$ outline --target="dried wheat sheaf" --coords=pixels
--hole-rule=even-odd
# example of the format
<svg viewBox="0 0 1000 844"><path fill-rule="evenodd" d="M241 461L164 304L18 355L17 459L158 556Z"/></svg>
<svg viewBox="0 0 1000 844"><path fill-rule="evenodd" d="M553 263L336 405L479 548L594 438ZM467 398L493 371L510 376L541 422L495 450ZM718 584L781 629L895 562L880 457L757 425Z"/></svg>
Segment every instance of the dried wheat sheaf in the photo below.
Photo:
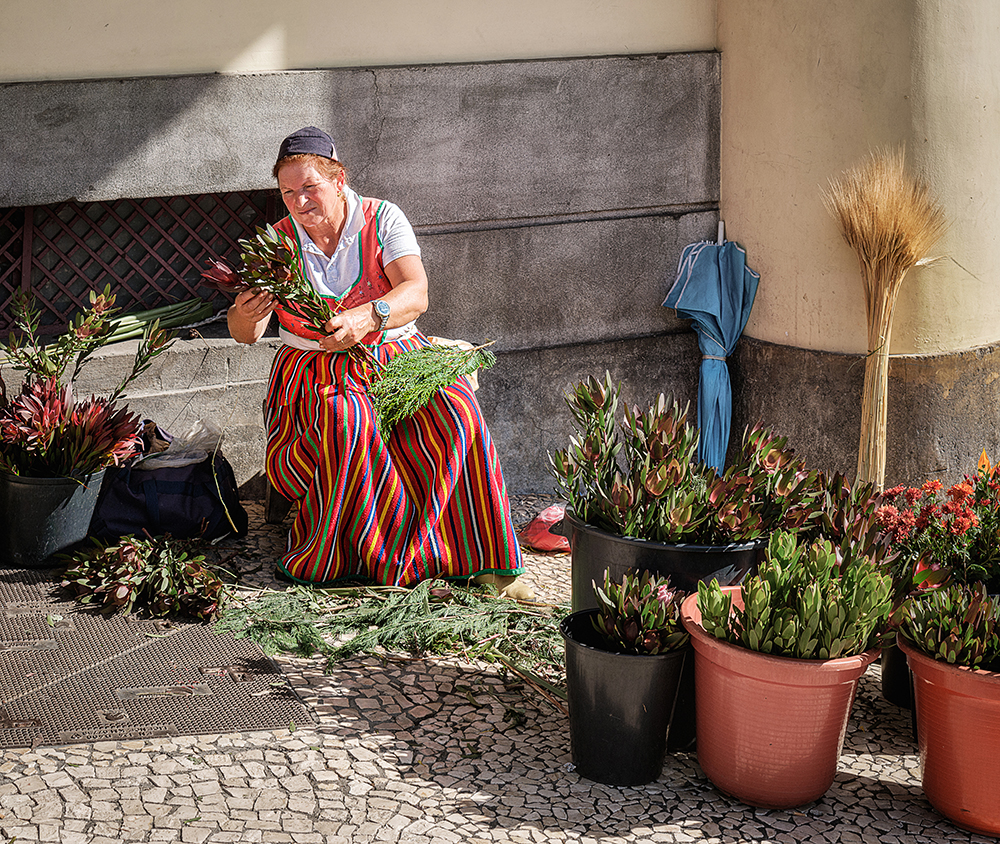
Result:
<svg viewBox="0 0 1000 844"><path fill-rule="evenodd" d="M862 398L862 413L857 480L874 483L880 489L884 487L889 351L894 306L903 280L910 268L931 262L930 251L943 235L946 225L942 208L931 196L927 184L907 173L904 149L877 149L865 161L832 181L823 201L839 223L845 240L857 254L864 284L868 332L868 349Z"/></svg>

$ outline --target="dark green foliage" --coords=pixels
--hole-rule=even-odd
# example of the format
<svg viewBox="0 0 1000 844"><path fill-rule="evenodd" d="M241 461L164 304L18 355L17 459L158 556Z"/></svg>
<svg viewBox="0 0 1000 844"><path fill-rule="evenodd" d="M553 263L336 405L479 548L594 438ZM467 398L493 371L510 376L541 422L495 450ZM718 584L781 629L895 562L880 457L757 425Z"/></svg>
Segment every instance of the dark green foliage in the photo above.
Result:
<svg viewBox="0 0 1000 844"><path fill-rule="evenodd" d="M892 579L866 557L857 554L846 560L838 559L837 549L827 539L801 545L794 534L780 532L772 535L765 561L761 564L759 574L746 580L742 587L744 609L733 608L731 597L713 580L711 584L699 583L698 604L705 630L719 638L758 652L808 659L832 659L860 654L879 643L892 605Z"/></svg>
<svg viewBox="0 0 1000 844"><path fill-rule="evenodd" d="M107 286L101 294L91 290L89 309L73 317L65 331L46 346L38 332L39 312L30 296L20 295L14 303L14 318L18 331L11 334L5 352L13 367L28 373L19 394L8 397L4 381L0 377L0 469L15 475L39 477L84 477L133 455L139 444L139 419L125 408L115 404L129 384L152 364L153 360L169 348L175 337L160 328L157 320L145 324L131 370L106 398L77 399L72 391L73 380L92 355L110 340L115 298ZM64 375L72 362L73 367L68 379Z"/></svg>
<svg viewBox="0 0 1000 844"><path fill-rule="evenodd" d="M620 584L611 578L610 570L606 570L603 588L594 584L600 614L594 620L594 628L604 637L609 650L622 653L643 654L660 654L679 649L688 643L689 636L680 623L680 605L686 595L683 591L670 589L668 577L658 577L647 572L627 572Z"/></svg>
<svg viewBox="0 0 1000 844"><path fill-rule="evenodd" d="M911 597L905 606L901 632L915 647L933 658L957 665L976 668L986 663L991 668L1000 657L1000 602L988 595L982 582L969 584L955 583L948 586L927 590Z"/></svg>
<svg viewBox="0 0 1000 844"><path fill-rule="evenodd" d="M874 486L862 484L851 487L841 474L830 476L807 468L787 445L787 439L760 428L747 429L736 454L721 475L697 459L699 431L688 419L688 409L661 394L646 410L620 402L621 387L606 372L603 381L592 377L572 387L566 399L577 429L567 448L549 454L550 466L569 511L582 521L613 534L652 541L712 545L758 540L779 529L793 530L805 537L830 539L844 555L859 547L868 556L878 555Z"/></svg>
<svg viewBox="0 0 1000 844"><path fill-rule="evenodd" d="M96 605L107 613L145 610L155 617L185 615L201 620L210 620L217 612L224 596L224 585L218 574L207 565L204 556L193 553L191 543L172 539L168 536L147 539L131 536L109 545L97 543L91 548L66 556L68 565L60 585L69 590L83 603Z"/></svg>
<svg viewBox="0 0 1000 844"><path fill-rule="evenodd" d="M488 369L495 364L495 356L488 349L481 347L466 349L451 344L436 344L396 355L386 366L380 369L370 390L379 428L387 432L400 421L411 416L427 404L435 392L452 384L461 376L471 374L480 369Z"/></svg>

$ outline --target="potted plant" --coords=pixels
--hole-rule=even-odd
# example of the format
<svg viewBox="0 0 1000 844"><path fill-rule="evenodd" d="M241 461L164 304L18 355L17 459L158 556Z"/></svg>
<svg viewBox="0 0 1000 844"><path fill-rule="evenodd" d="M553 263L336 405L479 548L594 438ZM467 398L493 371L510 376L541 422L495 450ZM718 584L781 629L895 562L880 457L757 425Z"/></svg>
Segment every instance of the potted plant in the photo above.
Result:
<svg viewBox="0 0 1000 844"><path fill-rule="evenodd" d="M573 387L566 398L577 430L566 449L550 454L550 464L566 506L563 530L570 540L573 610L596 606L592 582L603 580L605 568L617 579L632 568L669 576L674 587L693 593L700 581L716 580L723 585L738 583L759 562L767 536L775 529L795 530L804 540L824 536L836 544L851 546L863 541L868 552L875 553L871 531L876 499L872 485L850 486L842 475L807 470L782 438L762 429L747 429L734 459L722 474L696 459L699 431L688 422L687 410L662 395L644 411L620 402L620 388L607 372L602 382L593 377ZM694 741L694 661L687 662L670 739L672 749L689 749Z"/></svg>
<svg viewBox="0 0 1000 844"><path fill-rule="evenodd" d="M959 827L992 836L1000 836L1000 769L996 763L1000 755L1000 602L989 596L983 583L965 584L955 583L932 590L908 602L897 641L913 673L917 729L923 791L932 805Z"/></svg>
<svg viewBox="0 0 1000 844"><path fill-rule="evenodd" d="M594 585L600 606L570 613L559 625L566 645L566 677L573 764L580 775L592 780L615 785L639 785L656 780L662 771L667 734L689 638L680 623L679 610L683 593L670 587L669 578L661 578L646 572L628 572L619 581L607 572L601 588Z"/></svg>
<svg viewBox="0 0 1000 844"><path fill-rule="evenodd" d="M858 680L878 654L878 641L891 608L891 580L868 556L851 546L837 548L827 539L801 544L792 532L776 532L771 538L758 574L747 578L741 586L723 588L716 582L699 584L699 591L683 601L682 620L691 637L695 656L698 761L708 777L721 790L750 805L772 808L791 808L819 798L832 785Z"/></svg>
<svg viewBox="0 0 1000 844"><path fill-rule="evenodd" d="M0 376L0 563L7 566L37 567L86 536L105 468L131 456L140 445L139 419L118 401L126 388L173 340L155 321L149 325L135 355L131 371L107 397L76 398L72 382L95 351L108 341L115 298L107 286L101 294L91 291L89 308L72 318L65 332L46 345L39 334L39 310L25 294L14 301L15 323L20 333L12 334L4 351L8 364L26 374L19 392L10 396Z"/></svg>
<svg viewBox="0 0 1000 844"><path fill-rule="evenodd" d="M918 487L899 486L886 490L875 516L891 552L886 561L894 583L898 618L903 617L908 599L941 585L952 583L968 584L983 583L990 594L1000 594L1000 491L1000 477L984 451L980 457L974 477L966 477L946 490L938 480L930 480ZM903 707L912 707L912 680L903 654L890 642L882 655L882 692L887 700Z"/></svg>
<svg viewBox="0 0 1000 844"><path fill-rule="evenodd" d="M549 455L550 464L566 506L566 524L572 552L574 610L595 605L591 586L609 564L616 576L634 567L671 575L674 586L692 592L700 580L718 579L723 585L737 581L756 564L767 535L777 528L793 529L806 536L828 535L853 524L853 515L845 521L834 516L836 508L865 506L874 493L865 487L853 492L840 474L829 478L816 471L808 471L782 438L762 429L747 430L735 458L721 475L696 459L699 431L688 422L687 410L662 395L645 412L620 401L620 390L607 372L603 382L592 377L572 388L566 399L577 430L568 447Z"/></svg>

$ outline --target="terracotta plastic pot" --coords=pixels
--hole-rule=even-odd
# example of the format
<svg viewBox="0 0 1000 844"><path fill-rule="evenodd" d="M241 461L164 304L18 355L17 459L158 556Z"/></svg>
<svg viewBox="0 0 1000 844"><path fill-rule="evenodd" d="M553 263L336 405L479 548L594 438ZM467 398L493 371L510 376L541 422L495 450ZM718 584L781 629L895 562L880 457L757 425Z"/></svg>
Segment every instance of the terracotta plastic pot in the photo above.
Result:
<svg viewBox="0 0 1000 844"><path fill-rule="evenodd" d="M682 603L681 617L694 645L695 661L698 763L717 788L747 804L767 808L793 808L820 798L832 784L858 682L869 665L880 655L878 650L835 660L808 660L762 654L716 639L703 629L695 593ZM736 605L742 600L740 587L730 587Z"/></svg>
<svg viewBox="0 0 1000 844"><path fill-rule="evenodd" d="M928 657L900 635L896 641L906 656L914 678L914 693L923 790L933 807L959 827L993 836L1000 836L1000 672L977 670L956 666Z"/></svg>
<svg viewBox="0 0 1000 844"><path fill-rule="evenodd" d="M685 658L690 659L690 648L658 655L616 654L604 649L592 622L598 611L589 609L568 615L560 625L566 648L566 670L572 758L578 774L593 781L620 786L641 785L658 779L662 770L671 715Z"/></svg>

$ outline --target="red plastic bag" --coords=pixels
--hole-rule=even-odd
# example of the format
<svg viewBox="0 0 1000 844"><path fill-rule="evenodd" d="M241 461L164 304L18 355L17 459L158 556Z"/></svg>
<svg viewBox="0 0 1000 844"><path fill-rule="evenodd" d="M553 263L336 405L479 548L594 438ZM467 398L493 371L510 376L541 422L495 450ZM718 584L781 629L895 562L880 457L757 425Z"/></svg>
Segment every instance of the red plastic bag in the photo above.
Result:
<svg viewBox="0 0 1000 844"><path fill-rule="evenodd" d="M566 552L570 550L568 539L562 535L552 532L551 528L562 521L565 513L565 504L561 504L548 507L536 516L525 528L521 533L520 538L523 543L534 550L548 552L553 551Z"/></svg>

